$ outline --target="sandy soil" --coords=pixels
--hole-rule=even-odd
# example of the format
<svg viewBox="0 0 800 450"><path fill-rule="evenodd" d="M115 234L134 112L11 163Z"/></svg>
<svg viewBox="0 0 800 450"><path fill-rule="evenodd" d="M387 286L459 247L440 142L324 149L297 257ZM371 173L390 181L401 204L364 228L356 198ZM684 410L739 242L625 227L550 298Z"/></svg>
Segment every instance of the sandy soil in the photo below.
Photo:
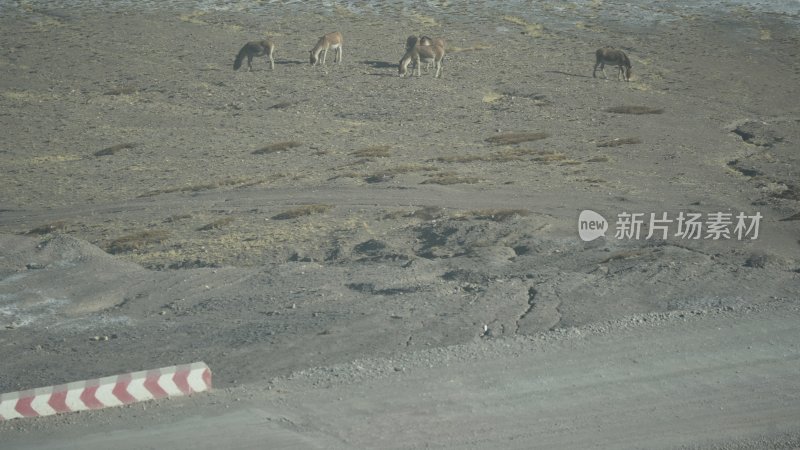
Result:
<svg viewBox="0 0 800 450"><path fill-rule="evenodd" d="M477 15L454 6L450 17L431 11L404 11L392 20L338 8L324 14L164 11L150 13L38 10L0 18L0 110L2 173L0 187L0 349L2 392L201 360L212 368L219 393L177 403L207 408L245 385L257 390L310 368L329 367L367 358L423 360L431 349L457 353L459 346L488 346L552 339L602 323L620 346L627 341L618 324L659 313L679 322L692 315L692 333L713 332L704 319L710 311L762 324L794 313L800 287L800 165L798 161L800 76L798 28L781 16L740 11L722 18L699 15L647 26L607 20L581 9L567 28L502 13ZM759 239L615 239L613 219L621 212L762 214ZM446 37L448 48L442 79L396 75L406 36L416 33ZM2 423L0 431L24 442L79 420L113 425L102 412L75 416ZM606 44L627 50L634 66L632 82L591 77L595 49ZM277 43L275 71L256 58L253 72L231 70L239 47L268 33ZM310 67L307 52L319 36L336 28L345 36L343 64ZM611 220L608 238L585 243L577 237L578 213L588 208ZM791 443L798 430L785 427L782 415L773 426L733 437L742 445L760 437ZM798 330L785 325L787 367L773 361L775 373L796 365ZM416 374L442 383L447 365L442 357L431 364L439 369ZM724 432L707 439L674 440L672 446L724 443ZM369 446L369 442L338 435L344 446ZM109 414L125 416L140 410L124 407ZM186 417L187 409L168 409L170 417ZM461 404L442 399L442 412ZM586 338L608 355L616 350ZM675 351L691 350L692 343L680 341ZM526 363L535 364L540 354L527 352ZM664 406L679 415L682 404ZM782 312L755 318L763 310Z"/></svg>

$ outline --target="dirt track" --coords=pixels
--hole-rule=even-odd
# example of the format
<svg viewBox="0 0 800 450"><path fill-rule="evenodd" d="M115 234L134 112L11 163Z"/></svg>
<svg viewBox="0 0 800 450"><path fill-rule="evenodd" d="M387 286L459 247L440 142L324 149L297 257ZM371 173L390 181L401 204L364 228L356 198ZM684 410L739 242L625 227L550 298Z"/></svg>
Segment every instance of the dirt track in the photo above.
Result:
<svg viewBox="0 0 800 450"><path fill-rule="evenodd" d="M798 342L800 312L796 306L778 303L763 308L737 312L712 311L702 314L651 314L538 337L480 341L472 344L408 353L393 359L366 359L336 366L306 370L264 385L252 385L176 401L162 401L158 406L125 408L114 413L96 412L65 419L39 433L9 435L14 448L104 449L109 448L293 448L596 448L704 448L733 449L796 448L800 443L800 398Z"/></svg>

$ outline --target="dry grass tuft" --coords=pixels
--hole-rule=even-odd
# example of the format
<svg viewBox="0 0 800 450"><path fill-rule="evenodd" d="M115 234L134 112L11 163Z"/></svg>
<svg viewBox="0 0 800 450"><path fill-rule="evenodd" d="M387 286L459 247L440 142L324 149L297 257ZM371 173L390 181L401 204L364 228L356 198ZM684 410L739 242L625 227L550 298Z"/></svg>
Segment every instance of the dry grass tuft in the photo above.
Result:
<svg viewBox="0 0 800 450"><path fill-rule="evenodd" d="M347 171L349 172L344 172L328 178L328 181L332 181L341 178L358 178L363 176L364 175L354 171Z"/></svg>
<svg viewBox="0 0 800 450"><path fill-rule="evenodd" d="M428 172L437 171L438 168L431 166L419 165L411 164L407 164L388 168L382 171L372 174L367 177L393 177L397 175L418 172Z"/></svg>
<svg viewBox="0 0 800 450"><path fill-rule="evenodd" d="M131 86L120 86L122 87L117 87L103 93L105 95L117 96L120 95L128 95L133 94L139 92L138 88Z"/></svg>
<svg viewBox="0 0 800 450"><path fill-rule="evenodd" d="M259 155L264 154L269 154L276 153L289 150L289 149L298 147L302 145L300 142L292 141L284 141L286 142L281 142L270 144L254 151L251 153Z"/></svg>
<svg viewBox="0 0 800 450"><path fill-rule="evenodd" d="M625 138L617 138L597 143L597 147L616 147L624 145L637 144L641 143L641 140L637 137L629 137Z"/></svg>
<svg viewBox="0 0 800 450"><path fill-rule="evenodd" d="M544 139L550 136L549 134L541 132L514 132L512 133L506 133L490 137L486 139L486 142L496 145L511 145Z"/></svg>
<svg viewBox="0 0 800 450"><path fill-rule="evenodd" d="M67 223L64 221L57 221L52 223L43 225L32 229L26 232L25 234L41 235L45 235L53 232L64 231L67 227Z"/></svg>
<svg viewBox="0 0 800 450"><path fill-rule="evenodd" d="M267 183L271 180L263 179L258 179L243 178L239 179L231 179L221 180L205 183L157 190L146 193L139 196L141 198L170 193L181 192L197 192L216 189L224 187L244 187Z"/></svg>
<svg viewBox="0 0 800 450"><path fill-rule="evenodd" d="M611 107L604 110L607 112L619 114L632 114L636 115L649 114L660 114L664 112L664 110L660 108L655 108L644 106L619 106L615 107Z"/></svg>
<svg viewBox="0 0 800 450"><path fill-rule="evenodd" d="M536 153L537 156L534 157L530 160L537 162L548 163L564 161L567 159L567 156L561 153L556 152L552 151L541 151Z"/></svg>
<svg viewBox="0 0 800 450"><path fill-rule="evenodd" d="M234 217L225 217L210 223L198 228L198 231L208 231L222 228L230 224L234 221Z"/></svg>
<svg viewBox="0 0 800 450"><path fill-rule="evenodd" d="M530 215L530 211L526 209L485 209L481 210L468 211L460 216L462 217L483 220L489 220L497 222L505 221L514 217L524 217Z"/></svg>
<svg viewBox="0 0 800 450"><path fill-rule="evenodd" d="M314 214L324 213L334 208L330 205L320 204L313 204L309 205L303 205L280 213L272 217L273 220L285 220L297 218Z"/></svg>
<svg viewBox="0 0 800 450"><path fill-rule="evenodd" d="M739 159L734 160L730 161L726 164L730 169L745 176L750 177L756 177L762 175L762 172L758 170L751 167L741 167Z"/></svg>
<svg viewBox="0 0 800 450"><path fill-rule="evenodd" d="M364 177L364 181L368 183L376 183L387 182L393 179L395 175L388 173L376 173L371 175Z"/></svg>
<svg viewBox="0 0 800 450"><path fill-rule="evenodd" d="M377 145L368 147L352 152L351 155L364 158L377 157L390 157L390 146L386 145Z"/></svg>
<svg viewBox="0 0 800 450"><path fill-rule="evenodd" d="M800 200L800 188L796 186L789 185L787 189L779 193L772 194L773 197L777 198L795 200Z"/></svg>
<svg viewBox="0 0 800 450"><path fill-rule="evenodd" d="M781 221L800 221L800 212L796 213L791 216L781 219L778 220Z"/></svg>
<svg viewBox="0 0 800 450"><path fill-rule="evenodd" d="M447 172L445 173L439 173L432 176L428 179L420 183L423 184L436 184L441 185L464 184L477 184L480 180L479 178L462 176L453 172Z"/></svg>
<svg viewBox="0 0 800 450"><path fill-rule="evenodd" d="M480 161L488 161L488 155L449 155L435 158L434 161L448 163L466 163Z"/></svg>
<svg viewBox="0 0 800 450"><path fill-rule="evenodd" d="M530 23L519 17L507 15L502 17L506 21L522 27L525 29L525 33L533 37L542 37L544 28L542 25L534 23Z"/></svg>
<svg viewBox="0 0 800 450"><path fill-rule="evenodd" d="M375 183L389 181L398 175L416 172L427 172L436 171L439 169L432 166L410 165L400 165L402 166L390 167L383 171L377 172L363 178L367 183Z"/></svg>
<svg viewBox="0 0 800 450"><path fill-rule="evenodd" d="M448 45L447 53L459 53L473 51L477 51L486 50L492 48L492 46L485 44L479 43L468 47L457 47Z"/></svg>
<svg viewBox="0 0 800 450"><path fill-rule="evenodd" d="M521 148L515 148L483 155L450 155L434 158L433 161L448 163L494 162L524 161L527 157L532 156L531 161L545 163L563 161L567 159L566 155L549 150L540 150Z"/></svg>
<svg viewBox="0 0 800 450"><path fill-rule="evenodd" d="M432 206L426 206L413 212L403 211L396 211L388 213L382 217L382 220L396 220L400 218L412 218L427 221L435 220L443 215L444 209L440 207Z"/></svg>
<svg viewBox="0 0 800 450"><path fill-rule="evenodd" d="M436 206L426 206L421 209L416 210L411 213L404 216L404 217L415 218L423 220L433 220L439 217L443 214L444 210L443 208Z"/></svg>
<svg viewBox="0 0 800 450"><path fill-rule="evenodd" d="M94 156L100 157L103 156L109 156L113 155L122 150L135 148L137 144L135 143L123 143L121 144L114 145L98 151L94 153Z"/></svg>
<svg viewBox="0 0 800 450"><path fill-rule="evenodd" d="M193 218L191 214L178 214L165 218L163 222L166 223L175 223L181 220Z"/></svg>
<svg viewBox="0 0 800 450"><path fill-rule="evenodd" d="M484 103L493 103L505 98L506 96L505 94L492 91L491 92L485 93L482 99L483 104Z"/></svg>
<svg viewBox="0 0 800 450"><path fill-rule="evenodd" d="M115 254L140 250L148 245L161 243L169 237L169 233L162 230L149 230L117 238L110 242L106 248L107 253Z"/></svg>
<svg viewBox="0 0 800 450"><path fill-rule="evenodd" d="M300 104L303 100L297 100L295 101L285 101L274 104L267 109L286 109L293 106Z"/></svg>
<svg viewBox="0 0 800 450"><path fill-rule="evenodd" d="M439 170L437 167L428 165L412 164L405 164L403 165L395 166L388 169L383 172L394 175L410 173L417 172L430 172Z"/></svg>
<svg viewBox="0 0 800 450"><path fill-rule="evenodd" d="M604 264L613 261L618 260L622 260L641 257L646 253L640 250L627 250L625 251L621 251L614 254L600 261L599 264Z"/></svg>
<svg viewBox="0 0 800 450"><path fill-rule="evenodd" d="M390 167L380 171L368 174L350 171L335 175L329 179L329 181L341 178L363 178L365 181L375 183L373 182L387 181L397 175L416 172L430 172L439 170L437 167L429 165L411 164L406 164L393 167Z"/></svg>

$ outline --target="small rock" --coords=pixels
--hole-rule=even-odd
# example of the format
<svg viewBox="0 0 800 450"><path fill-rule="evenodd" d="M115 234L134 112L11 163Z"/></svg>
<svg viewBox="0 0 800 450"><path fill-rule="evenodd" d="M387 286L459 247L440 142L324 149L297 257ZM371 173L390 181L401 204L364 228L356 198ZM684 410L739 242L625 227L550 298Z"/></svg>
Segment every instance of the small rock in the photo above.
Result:
<svg viewBox="0 0 800 450"><path fill-rule="evenodd" d="M773 257L767 253L761 252L753 252L745 261L744 266L746 267L762 269L766 268L768 265L772 265L778 263L777 258Z"/></svg>

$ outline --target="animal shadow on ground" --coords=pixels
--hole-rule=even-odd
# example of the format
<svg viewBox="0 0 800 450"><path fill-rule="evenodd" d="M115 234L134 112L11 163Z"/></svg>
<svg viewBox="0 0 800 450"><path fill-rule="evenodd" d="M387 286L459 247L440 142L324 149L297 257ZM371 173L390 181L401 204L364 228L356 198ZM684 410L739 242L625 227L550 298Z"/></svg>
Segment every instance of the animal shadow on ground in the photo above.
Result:
<svg viewBox="0 0 800 450"><path fill-rule="evenodd" d="M308 64L308 60L275 60L275 65L297 65Z"/></svg>
<svg viewBox="0 0 800 450"><path fill-rule="evenodd" d="M397 63L393 63L382 61L372 61L366 60L368 61L362 61L362 63L370 66L374 68L382 69L389 68L396 68L398 64Z"/></svg>
<svg viewBox="0 0 800 450"><path fill-rule="evenodd" d="M555 70L549 70L544 72L549 73L551 73L558 74L575 77L591 78L591 77L587 75L577 74L561 71Z"/></svg>

